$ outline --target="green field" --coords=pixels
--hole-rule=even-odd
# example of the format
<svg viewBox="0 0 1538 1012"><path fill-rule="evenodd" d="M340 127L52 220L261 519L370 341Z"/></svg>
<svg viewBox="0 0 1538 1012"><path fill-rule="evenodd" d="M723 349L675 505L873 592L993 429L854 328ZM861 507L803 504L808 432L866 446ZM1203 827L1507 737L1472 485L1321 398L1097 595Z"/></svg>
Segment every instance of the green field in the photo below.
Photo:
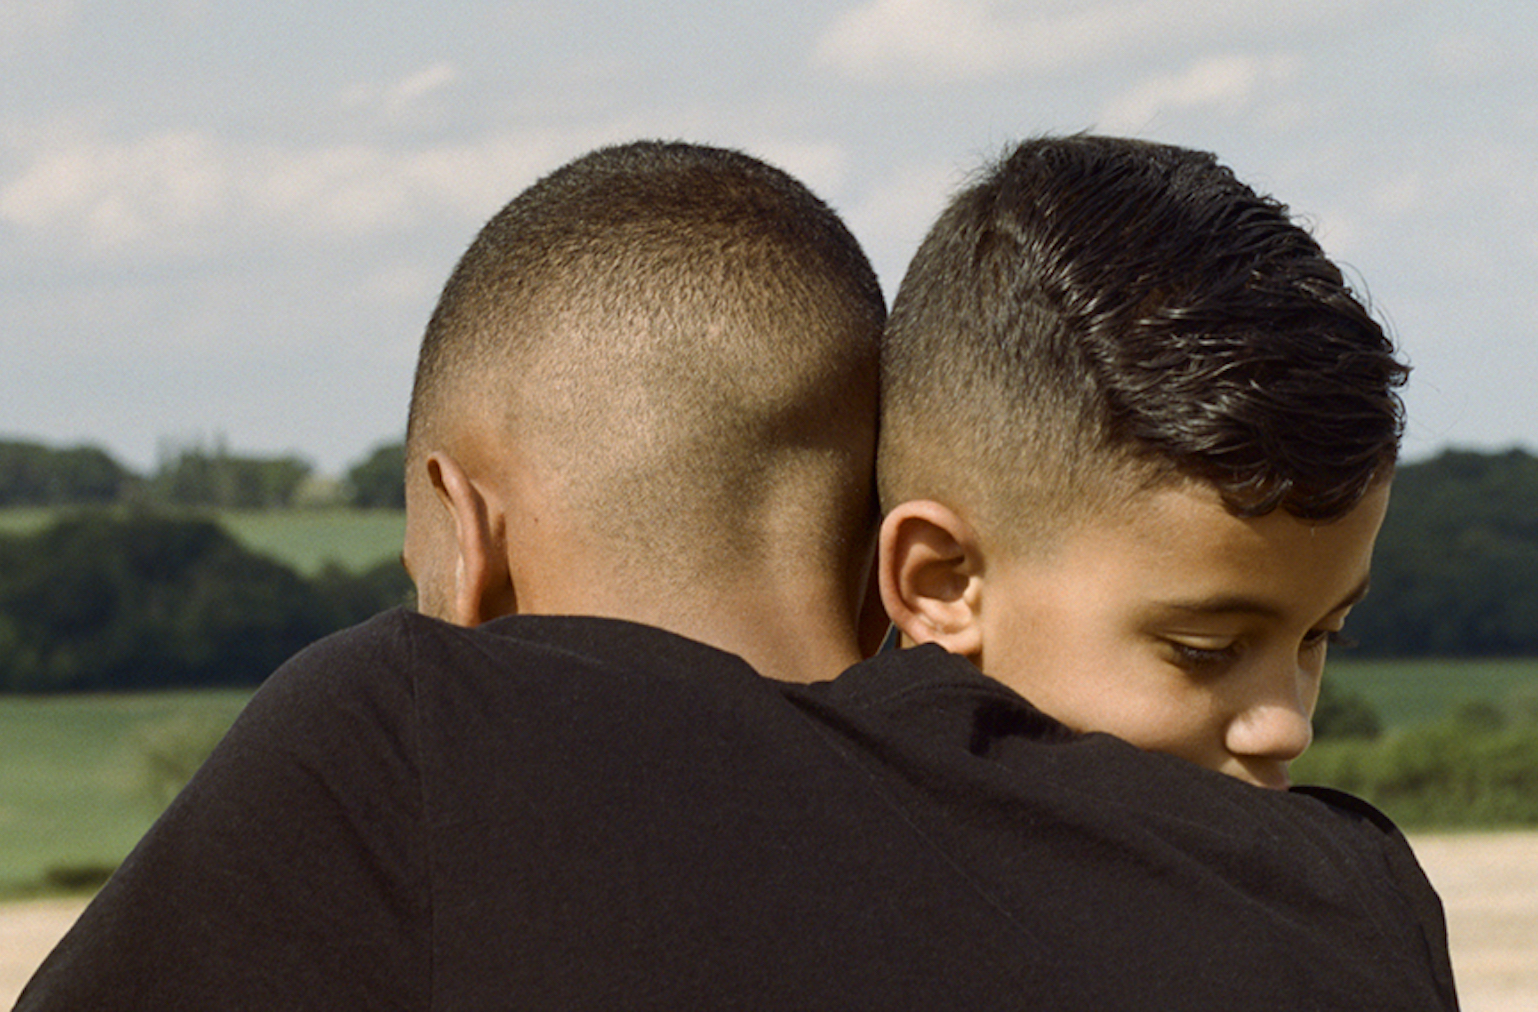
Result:
<svg viewBox="0 0 1538 1012"><path fill-rule="evenodd" d="M329 561L356 572L399 558L404 534L404 512L390 510L317 509L277 511L236 511L220 514L219 518L231 533L251 549L283 560L305 575L313 575Z"/></svg>
<svg viewBox="0 0 1538 1012"><path fill-rule="evenodd" d="M48 524L61 511L54 509L39 507L13 508L0 509L0 534L11 534L24 535L34 533Z"/></svg>
<svg viewBox="0 0 1538 1012"><path fill-rule="evenodd" d="M1364 696L1377 712L1386 728L1429 723L1448 717L1471 702L1487 702L1502 709L1515 704L1538 708L1538 659L1497 659L1473 660L1437 659L1361 660L1331 658L1325 677L1340 687Z"/></svg>
<svg viewBox="0 0 1538 1012"><path fill-rule="evenodd" d="M0 696L0 828L0 895L15 895L59 885L97 869L115 866L152 822L167 799L164 762L198 753L230 724L252 694L248 691L202 691L139 696L86 696L30 697Z"/></svg>
<svg viewBox="0 0 1538 1012"><path fill-rule="evenodd" d="M359 510L340 507L262 511L222 511L210 514L224 524L229 531L250 549L279 559L309 577L330 561L356 572L399 557L404 533L404 512L393 510ZM0 533L28 534L44 528L60 511L40 508L0 509Z"/></svg>
<svg viewBox="0 0 1538 1012"><path fill-rule="evenodd" d="M163 767L203 753L231 722L251 693L246 690L133 696L0 697L0 895L54 889L73 880L88 886L94 870L115 867L163 807L166 780L178 777ZM311 576L330 561L357 572L399 557L405 519L400 511L334 509L223 512L216 516L242 542ZM0 533L26 534L42 529L59 514L49 509L0 509Z"/></svg>
<svg viewBox="0 0 1538 1012"><path fill-rule="evenodd" d="M251 693L244 691L207 691L131 696L0 697L0 855L0 896L54 890L73 875L89 880L91 870L115 866L154 819L164 801L165 778L152 769L152 757L176 758L198 753L232 721ZM1523 690L1538 691L1538 660L1469 662L1433 661L1359 662L1337 665L1332 677L1370 697L1390 727L1437 720L1462 702L1481 699L1497 703Z"/></svg>

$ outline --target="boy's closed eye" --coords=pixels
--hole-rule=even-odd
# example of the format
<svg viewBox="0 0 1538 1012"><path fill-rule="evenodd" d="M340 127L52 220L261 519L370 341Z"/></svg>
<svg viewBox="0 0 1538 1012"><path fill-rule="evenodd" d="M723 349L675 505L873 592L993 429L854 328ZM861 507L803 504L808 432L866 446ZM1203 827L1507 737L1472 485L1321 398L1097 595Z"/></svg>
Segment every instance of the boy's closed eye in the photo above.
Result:
<svg viewBox="0 0 1538 1012"><path fill-rule="evenodd" d="M1173 662L1182 667L1203 672L1210 672L1224 665L1230 665L1241 659L1245 648L1243 636L1225 636L1168 634L1159 638L1170 655ZM1309 631L1303 638L1299 648L1300 652L1310 652L1327 648L1349 649L1357 645L1356 641L1344 635L1340 628L1320 628Z"/></svg>
<svg viewBox="0 0 1538 1012"><path fill-rule="evenodd" d="M1164 639L1171 656L1171 661L1180 667L1202 673L1209 673L1238 659L1240 651L1237 641L1220 644L1202 640L1175 638Z"/></svg>

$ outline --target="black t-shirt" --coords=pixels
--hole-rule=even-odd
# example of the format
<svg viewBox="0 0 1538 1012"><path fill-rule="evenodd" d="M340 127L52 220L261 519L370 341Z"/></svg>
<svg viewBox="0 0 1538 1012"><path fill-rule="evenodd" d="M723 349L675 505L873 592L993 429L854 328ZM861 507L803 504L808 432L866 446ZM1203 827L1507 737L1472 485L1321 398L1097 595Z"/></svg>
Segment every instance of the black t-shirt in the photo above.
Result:
<svg viewBox="0 0 1538 1012"><path fill-rule="evenodd" d="M879 656L829 683L796 687L765 680L733 655L649 627L593 618L507 618L471 631L396 611L309 648L269 679L212 757L39 971L17 1009L44 1009L1424 1009L1455 1008L1440 905L1399 834L1371 808L1340 795L1267 792L1104 736L1075 736L963 661L930 647Z"/></svg>

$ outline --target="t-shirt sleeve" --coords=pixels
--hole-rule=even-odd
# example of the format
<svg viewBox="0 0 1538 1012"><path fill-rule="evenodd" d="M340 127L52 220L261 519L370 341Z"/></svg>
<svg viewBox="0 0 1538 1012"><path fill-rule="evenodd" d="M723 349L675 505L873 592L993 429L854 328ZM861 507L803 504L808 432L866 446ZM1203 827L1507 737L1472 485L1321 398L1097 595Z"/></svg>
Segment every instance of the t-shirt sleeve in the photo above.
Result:
<svg viewBox="0 0 1538 1012"><path fill-rule="evenodd" d="M429 985L429 906L407 636L399 615L388 615L314 645L270 677L199 773L153 827L35 975L16 1009L386 1009L424 1007L423 989Z"/></svg>
<svg viewBox="0 0 1538 1012"><path fill-rule="evenodd" d="M1292 788L1293 793L1305 795L1321 801L1350 820L1351 831L1361 840L1372 845L1381 856L1383 869L1402 905L1394 917L1415 933L1425 951L1414 953L1430 972L1431 978L1443 1001L1445 1009L1456 1009L1458 1005L1444 909L1440 899L1402 833L1388 816L1368 802L1353 795L1327 787L1305 786Z"/></svg>

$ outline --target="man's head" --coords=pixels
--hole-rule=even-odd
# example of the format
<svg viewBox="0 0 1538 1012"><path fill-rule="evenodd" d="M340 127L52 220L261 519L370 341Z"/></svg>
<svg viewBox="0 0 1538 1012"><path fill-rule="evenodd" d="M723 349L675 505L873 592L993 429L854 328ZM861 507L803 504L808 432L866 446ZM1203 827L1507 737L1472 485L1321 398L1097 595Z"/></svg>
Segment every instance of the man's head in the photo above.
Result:
<svg viewBox="0 0 1538 1012"><path fill-rule="evenodd" d="M880 489L889 516L882 535L883 600L908 635L964 652L1058 718L1086 730L1104 730L1256 781L1277 782L1286 760L1303 748L1325 642L1363 585L1403 426L1397 393L1406 371L1386 337L1317 245L1281 205L1250 190L1206 153L1134 141L1081 136L1025 142L949 205L921 247L894 302L883 357ZM1148 673L1172 673L1202 693L1155 714L1175 691ZM1154 618L1155 605L1196 605L1203 624ZM962 567L922 567L964 547ZM1091 687L1100 695L1070 701L1064 691Z"/></svg>
<svg viewBox="0 0 1538 1012"><path fill-rule="evenodd" d="M821 574L823 582L858 584L871 528L877 345L885 311L876 279L859 247L832 211L786 174L736 152L676 143L643 142L594 151L539 180L490 220L452 273L425 334L415 382L407 437L408 559L424 611L468 624L511 612L605 612L580 600L602 573L608 594L664 599L718 585L736 574L761 578L764 566ZM488 551L465 550L467 528L483 527ZM459 487L483 500L456 506Z"/></svg>

